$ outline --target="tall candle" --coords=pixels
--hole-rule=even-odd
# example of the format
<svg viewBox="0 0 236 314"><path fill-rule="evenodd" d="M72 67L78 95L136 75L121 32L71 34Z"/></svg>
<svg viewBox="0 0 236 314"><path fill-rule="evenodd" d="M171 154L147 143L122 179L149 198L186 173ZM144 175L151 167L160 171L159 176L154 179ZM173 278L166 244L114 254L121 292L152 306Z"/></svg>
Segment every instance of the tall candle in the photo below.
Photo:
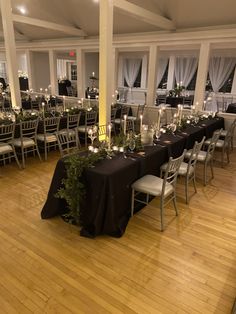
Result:
<svg viewBox="0 0 236 314"><path fill-rule="evenodd" d="M95 72L92 72L92 76L94 77L95 76Z"/></svg>
<svg viewBox="0 0 236 314"><path fill-rule="evenodd" d="M65 103L65 95L63 95L63 111L65 111L65 106L66 108Z"/></svg>
<svg viewBox="0 0 236 314"><path fill-rule="evenodd" d="M180 112L181 105L179 103L177 107L178 108L177 111L177 115L179 118Z"/></svg>
<svg viewBox="0 0 236 314"><path fill-rule="evenodd" d="M141 113L140 118L140 135L142 132L142 126L143 120L143 116Z"/></svg>
<svg viewBox="0 0 236 314"><path fill-rule="evenodd" d="M108 127L108 133L109 131L108 136L108 149L110 152L111 146L111 124L109 124Z"/></svg>
<svg viewBox="0 0 236 314"><path fill-rule="evenodd" d="M124 115L124 135L126 135L126 127L127 115Z"/></svg>
<svg viewBox="0 0 236 314"><path fill-rule="evenodd" d="M90 95L88 95L88 108L91 108Z"/></svg>
<svg viewBox="0 0 236 314"><path fill-rule="evenodd" d="M45 104L46 103L42 102L42 107L43 119L45 115Z"/></svg>
<svg viewBox="0 0 236 314"><path fill-rule="evenodd" d="M158 114L157 127L158 132L160 130L160 126L161 114L161 109L158 110Z"/></svg>
<svg viewBox="0 0 236 314"><path fill-rule="evenodd" d="M180 113L179 122L181 123L183 111L183 107L184 106L180 105Z"/></svg>

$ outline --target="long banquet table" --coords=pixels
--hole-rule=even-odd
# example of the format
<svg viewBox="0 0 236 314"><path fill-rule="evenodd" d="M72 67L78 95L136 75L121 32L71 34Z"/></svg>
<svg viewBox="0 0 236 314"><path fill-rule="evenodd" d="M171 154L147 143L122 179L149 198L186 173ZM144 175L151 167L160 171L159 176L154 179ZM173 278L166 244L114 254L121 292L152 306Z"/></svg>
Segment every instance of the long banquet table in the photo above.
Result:
<svg viewBox="0 0 236 314"><path fill-rule="evenodd" d="M159 175L160 167L171 156L177 157L181 154L184 148L191 148L196 140L201 140L202 136L211 137L215 130L224 127L224 118L217 118L202 121L196 126L190 126L175 135L169 134L163 134L155 146L146 146L144 149L145 155L134 154L125 158L123 154L119 154L112 158L103 160L97 163L94 168L90 168L85 171L84 178L86 189L86 198L82 204L82 219L83 225L80 234L87 237L94 237L98 235L103 234L119 237L124 233L130 216L131 190L131 184L143 175L148 174ZM45 219L66 213L67 209L67 205L64 199L56 198L55 194L62 185L62 180L66 175L64 159L60 159L57 164L54 173L46 202L41 213L41 217Z"/></svg>

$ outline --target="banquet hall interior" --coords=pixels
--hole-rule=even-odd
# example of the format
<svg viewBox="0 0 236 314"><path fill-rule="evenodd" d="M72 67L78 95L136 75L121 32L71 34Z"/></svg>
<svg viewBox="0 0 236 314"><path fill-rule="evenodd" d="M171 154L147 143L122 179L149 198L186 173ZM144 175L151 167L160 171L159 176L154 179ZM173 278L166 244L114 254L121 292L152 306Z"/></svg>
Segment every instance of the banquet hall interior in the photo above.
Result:
<svg viewBox="0 0 236 314"><path fill-rule="evenodd" d="M212 0L66 0L0 0L0 164L0 313L60 313L149 313L236 314L236 5L235 0L216 1Z"/></svg>

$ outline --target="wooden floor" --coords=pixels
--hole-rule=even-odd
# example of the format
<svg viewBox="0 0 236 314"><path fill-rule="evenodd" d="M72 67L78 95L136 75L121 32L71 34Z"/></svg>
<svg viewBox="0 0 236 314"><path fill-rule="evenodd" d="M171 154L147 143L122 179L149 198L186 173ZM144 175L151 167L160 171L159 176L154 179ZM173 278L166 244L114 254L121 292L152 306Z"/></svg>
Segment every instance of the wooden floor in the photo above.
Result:
<svg viewBox="0 0 236 314"><path fill-rule="evenodd" d="M232 163L223 169L218 166L215 169L215 179L206 187L198 182L198 193L192 197L189 206L184 203L182 184L178 183L178 200L180 215L175 218L173 209L168 209L165 216L167 228L162 234L159 230L159 212L146 208L139 212L130 220L126 232L122 238L103 236L92 239L80 237L78 228L64 223L59 217L48 220L40 220L40 212L45 200L57 159L59 154L52 152L49 157L49 161L40 163L37 158L27 160L25 170L19 171L14 163L0 169L0 313L58 313L62 314L71 313L189 313L230 313L236 294L236 151L230 157Z"/></svg>

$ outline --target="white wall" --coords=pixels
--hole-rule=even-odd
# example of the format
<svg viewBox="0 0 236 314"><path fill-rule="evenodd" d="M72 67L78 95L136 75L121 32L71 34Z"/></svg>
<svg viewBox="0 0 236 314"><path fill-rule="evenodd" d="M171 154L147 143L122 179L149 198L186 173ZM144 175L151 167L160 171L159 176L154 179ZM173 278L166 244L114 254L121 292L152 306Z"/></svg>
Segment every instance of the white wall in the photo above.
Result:
<svg viewBox="0 0 236 314"><path fill-rule="evenodd" d="M33 52L32 63L33 63L34 83L33 89L37 91L41 90L39 89L41 88L45 89L46 87L47 89L49 84L50 86L50 79L49 60L49 56L48 52Z"/></svg>
<svg viewBox="0 0 236 314"><path fill-rule="evenodd" d="M26 55L24 52L17 52L17 55L16 53L17 58L18 70L27 74L28 74L27 64Z"/></svg>
<svg viewBox="0 0 236 314"><path fill-rule="evenodd" d="M86 52L85 55L85 85L86 87L91 86L91 82L89 78L91 76L93 71L95 73L95 77L99 78L99 53L97 52ZM97 81L95 81L95 86L98 87L99 82Z"/></svg>

